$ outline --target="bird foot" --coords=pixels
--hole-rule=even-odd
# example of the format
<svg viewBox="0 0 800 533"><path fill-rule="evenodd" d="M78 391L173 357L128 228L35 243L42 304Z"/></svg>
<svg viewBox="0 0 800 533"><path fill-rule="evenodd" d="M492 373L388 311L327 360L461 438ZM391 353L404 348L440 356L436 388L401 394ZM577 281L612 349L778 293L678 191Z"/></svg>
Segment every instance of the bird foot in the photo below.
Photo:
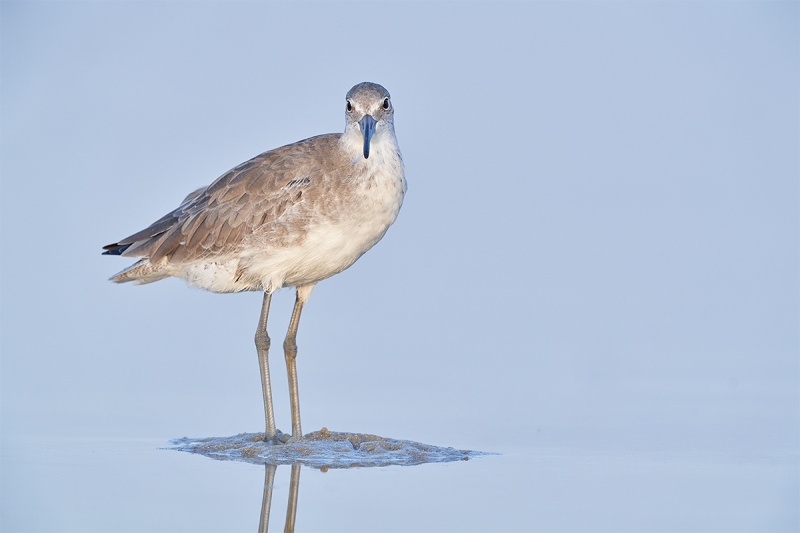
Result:
<svg viewBox="0 0 800 533"><path fill-rule="evenodd" d="M265 443L275 445L281 444L285 444L291 440L292 436L289 434L284 433L280 430L276 430L275 436L271 439L266 437L266 434L264 434L264 438L262 439Z"/></svg>

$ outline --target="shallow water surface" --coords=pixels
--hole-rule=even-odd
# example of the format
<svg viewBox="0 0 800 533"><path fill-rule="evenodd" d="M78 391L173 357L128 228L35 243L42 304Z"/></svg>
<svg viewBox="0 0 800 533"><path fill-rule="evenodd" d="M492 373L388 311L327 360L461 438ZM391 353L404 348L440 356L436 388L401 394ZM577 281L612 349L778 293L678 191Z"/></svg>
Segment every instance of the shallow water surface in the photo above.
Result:
<svg viewBox="0 0 800 533"><path fill-rule="evenodd" d="M225 460L235 460L257 464L274 465L303 465L321 469L362 467L405 466L466 460L488 454L481 452L429 445L413 441L395 439L360 433L333 432L324 427L319 431L304 434L302 439L292 439L290 435L278 432L277 444L264 442L264 433L243 433L230 437L202 438L198 439L184 438L172 440L173 450L200 454L214 459Z"/></svg>
<svg viewBox="0 0 800 533"><path fill-rule="evenodd" d="M4 531L263 531L267 524L276 532L293 523L296 531L788 531L793 529L791 503L796 456L792 454L742 457L669 453L644 455L576 450L515 447L471 460L409 466L333 469L292 465L266 466L228 460L221 461L167 449L169 439L113 440L30 440L6 441L3 446L2 526Z"/></svg>

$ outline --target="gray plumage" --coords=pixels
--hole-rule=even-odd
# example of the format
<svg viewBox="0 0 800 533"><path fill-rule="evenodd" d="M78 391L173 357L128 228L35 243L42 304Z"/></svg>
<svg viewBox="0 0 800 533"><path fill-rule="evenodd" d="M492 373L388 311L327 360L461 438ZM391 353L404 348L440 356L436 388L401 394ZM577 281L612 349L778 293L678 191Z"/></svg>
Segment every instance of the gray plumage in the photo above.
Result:
<svg viewBox="0 0 800 533"><path fill-rule="evenodd" d="M263 153L225 173L207 187L194 191L174 210L141 231L105 247L106 254L142 259L111 278L116 282L150 283L170 276L180 277L193 285L215 292L264 291L265 297L262 318L265 329L270 295L285 285L299 288L293 319L294 335L300 311L314 284L349 267L384 235L399 213L406 187L402 160L394 133L393 110L389 94L381 85L364 82L353 87L346 95L346 127L344 133L321 135ZM274 438L274 419L270 436L271 399L265 384L265 408L267 412L267 439ZM299 436L299 409L293 401L293 434ZM263 380L267 349L259 349ZM287 341L294 342L292 326Z"/></svg>

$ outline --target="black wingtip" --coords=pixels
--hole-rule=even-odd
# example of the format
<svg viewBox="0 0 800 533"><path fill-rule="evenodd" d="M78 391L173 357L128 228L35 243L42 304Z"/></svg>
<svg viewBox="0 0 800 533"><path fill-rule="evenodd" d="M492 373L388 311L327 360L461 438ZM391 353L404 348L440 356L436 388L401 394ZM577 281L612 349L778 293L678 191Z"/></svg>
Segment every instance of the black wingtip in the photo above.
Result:
<svg viewBox="0 0 800 533"><path fill-rule="evenodd" d="M130 244L122 245L116 243L114 244L107 245L102 248L105 250L101 255L120 255L131 246Z"/></svg>

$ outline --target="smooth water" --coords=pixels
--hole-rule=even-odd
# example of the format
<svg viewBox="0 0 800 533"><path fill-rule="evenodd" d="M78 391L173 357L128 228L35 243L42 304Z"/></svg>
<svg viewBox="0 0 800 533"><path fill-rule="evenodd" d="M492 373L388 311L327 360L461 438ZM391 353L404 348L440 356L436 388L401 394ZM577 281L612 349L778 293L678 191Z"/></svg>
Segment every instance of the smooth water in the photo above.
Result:
<svg viewBox="0 0 800 533"><path fill-rule="evenodd" d="M793 452L742 455L686 452L640 453L514 446L472 460L403 466L341 468L263 465L210 458L168 449L168 439L5 441L2 460L2 531L260 531L267 522L277 532L292 522L297 531L790 531L797 527L797 454Z"/></svg>

